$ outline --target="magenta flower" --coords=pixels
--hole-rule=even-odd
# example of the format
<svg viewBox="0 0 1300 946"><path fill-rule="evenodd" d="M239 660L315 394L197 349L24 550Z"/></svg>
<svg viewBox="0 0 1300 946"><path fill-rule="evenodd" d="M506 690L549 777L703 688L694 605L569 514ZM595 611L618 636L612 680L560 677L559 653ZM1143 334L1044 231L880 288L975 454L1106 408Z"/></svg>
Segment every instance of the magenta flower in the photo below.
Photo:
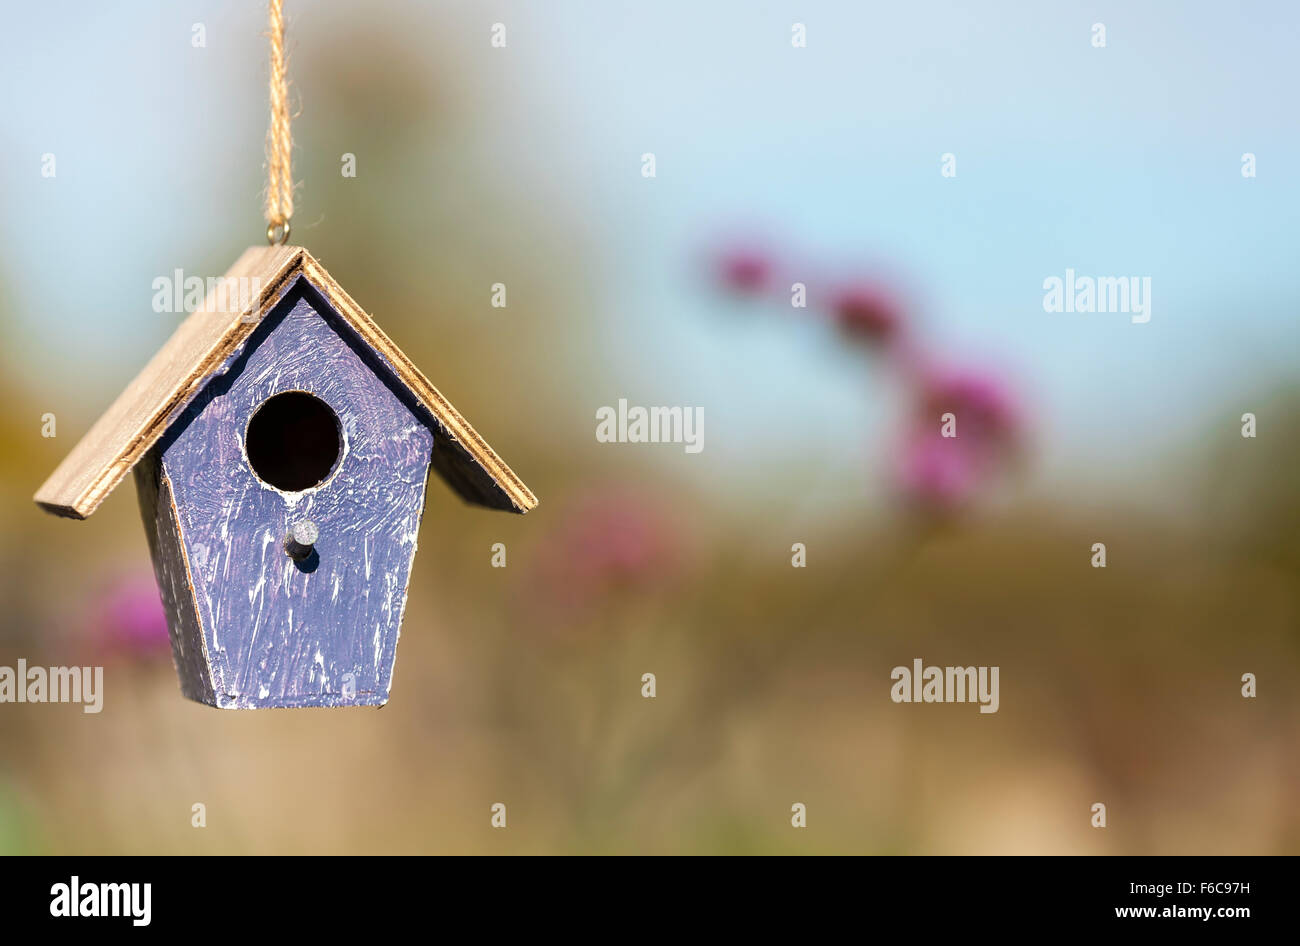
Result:
<svg viewBox="0 0 1300 946"><path fill-rule="evenodd" d="M910 499L933 511L952 512L987 491L1013 464L1023 445L1026 420L1010 387L987 371L967 368L937 368L932 366L919 368L914 376L918 399L909 434L903 446L898 467L899 486ZM955 437L943 436L945 414L955 417Z"/></svg>
<svg viewBox="0 0 1300 946"><path fill-rule="evenodd" d="M1023 426L1022 413L1009 387L986 371L963 368L941 368L929 367L921 370L921 415L937 427L942 414L951 413L957 418L957 438L980 450L996 450L1012 446L1020 439Z"/></svg>
<svg viewBox="0 0 1300 946"><path fill-rule="evenodd" d="M773 274L773 263L768 254L755 248L735 247L720 254L716 261L718 278L725 287L735 292L748 295L760 294L768 289L771 283Z"/></svg>
<svg viewBox="0 0 1300 946"><path fill-rule="evenodd" d="M979 471L973 453L957 440L943 438L937 429L932 431L914 431L904 444L897 470L898 482L905 496L914 503L932 511L950 512L964 505L973 497L979 482Z"/></svg>
<svg viewBox="0 0 1300 946"><path fill-rule="evenodd" d="M149 571L136 573L117 580L103 592L95 602L89 620L89 630L97 646L110 653L136 659L148 659L170 651L167 621L153 574Z"/></svg>
<svg viewBox="0 0 1300 946"><path fill-rule="evenodd" d="M904 319L901 303L892 292L879 285L871 284L861 284L841 290L835 295L831 307L831 315L845 334L875 347L885 347L895 340L903 329Z"/></svg>
<svg viewBox="0 0 1300 946"><path fill-rule="evenodd" d="M622 492L601 494L582 500L546 538L535 559L540 563L537 575L544 598L561 607L574 607L592 603L611 591L635 589L652 585L674 572L677 558L673 533L662 512L639 496Z"/></svg>
<svg viewBox="0 0 1300 946"><path fill-rule="evenodd" d="M929 347L915 327L909 297L891 277L882 279L870 274L891 270L875 267L865 276L835 285L828 297L818 298L815 310L834 322L842 335L883 359L881 377L902 386L912 408L905 422L907 432L893 463L897 484L910 501L931 512L951 512L992 489L1024 454L1028 423L1023 404L999 374L984 368L953 367L932 362ZM749 249L734 249L717 257L721 281L734 291L752 294L774 290L779 279L769 255ZM800 281L808 284L809 267L792 267L790 271L805 274ZM593 569L610 569L609 560ZM608 550L604 558L612 560L616 553ZM947 426L955 436L944 436Z"/></svg>

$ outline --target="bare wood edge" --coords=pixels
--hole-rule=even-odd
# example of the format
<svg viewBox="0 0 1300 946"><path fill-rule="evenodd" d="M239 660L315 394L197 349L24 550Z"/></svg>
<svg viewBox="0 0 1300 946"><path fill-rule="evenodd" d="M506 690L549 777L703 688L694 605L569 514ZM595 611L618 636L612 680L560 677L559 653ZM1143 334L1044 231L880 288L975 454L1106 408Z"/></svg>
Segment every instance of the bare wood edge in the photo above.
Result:
<svg viewBox="0 0 1300 946"><path fill-rule="evenodd" d="M87 519L156 442L212 375L244 342L300 272L323 293L366 343L387 359L400 380L504 493L516 513L525 513L538 505L537 498L462 416L303 247L252 247L244 252L226 274L226 279L243 272L262 270L269 275L266 286L238 312L189 369L169 389L165 397L134 427L126 442L83 488L75 491L77 472L93 460L97 443L112 436L113 426L130 417L130 406L139 396L137 388L143 379L161 371L188 335L198 332L198 319L212 317L214 312L201 310L192 313L72 450L34 495L34 501L48 512L74 519Z"/></svg>
<svg viewBox="0 0 1300 946"><path fill-rule="evenodd" d="M103 465L87 486L69 498L67 489L99 439L110 433L120 411L127 411L135 395L138 381L164 366L178 341L196 331L200 320L222 314L207 309L213 294L206 295L204 308L192 313L84 436L35 494L34 501L49 512L75 519L87 519L161 437L172 420L229 354L249 336L291 277L299 270L303 250L299 247L252 247L245 251L227 272L226 278L256 269L257 256L265 257L271 271L266 287L236 313L223 313L234 318L179 381L173 385L159 405L144 418L110 462ZM249 312L258 312L258 318L246 319Z"/></svg>
<svg viewBox="0 0 1300 946"><path fill-rule="evenodd" d="M203 609L199 606L198 597L188 555L183 553L181 557L184 569L186 588L188 592L190 605L194 616L204 666L208 675L206 683L213 696L212 706L218 706L219 695L224 695L226 684L223 678L220 691L217 685L218 668L211 659L207 643L207 637L204 621ZM169 516L176 530L176 539L179 548L185 549L184 526L178 509L176 505L174 493L169 479L161 478L160 485L165 484ZM194 700L206 704L204 700Z"/></svg>
<svg viewBox="0 0 1300 946"><path fill-rule="evenodd" d="M429 412L443 424L451 438L462 445L502 489L519 513L526 513L538 505L538 499L465 419L355 301L339 285L308 252L304 250L303 267L305 275L325 293L334 307L343 314L369 345L386 358L400 379L417 397Z"/></svg>

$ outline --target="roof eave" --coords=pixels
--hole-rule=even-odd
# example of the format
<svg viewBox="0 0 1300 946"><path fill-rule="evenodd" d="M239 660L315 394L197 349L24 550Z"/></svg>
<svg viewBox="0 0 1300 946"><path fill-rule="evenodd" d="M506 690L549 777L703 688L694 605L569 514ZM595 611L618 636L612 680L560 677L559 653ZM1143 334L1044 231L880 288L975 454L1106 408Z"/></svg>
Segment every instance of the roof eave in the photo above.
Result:
<svg viewBox="0 0 1300 946"><path fill-rule="evenodd" d="M435 455L434 467L453 490L469 503L523 514L539 502L530 490L405 355L305 249L298 247L253 247L243 253L225 277L258 279L256 295L237 311L213 313L209 308L192 313L71 451L34 495L34 501L49 513L75 519L87 519L164 434L179 415L278 302L299 274L321 293L365 343L384 358L397 379L437 422L442 455Z"/></svg>

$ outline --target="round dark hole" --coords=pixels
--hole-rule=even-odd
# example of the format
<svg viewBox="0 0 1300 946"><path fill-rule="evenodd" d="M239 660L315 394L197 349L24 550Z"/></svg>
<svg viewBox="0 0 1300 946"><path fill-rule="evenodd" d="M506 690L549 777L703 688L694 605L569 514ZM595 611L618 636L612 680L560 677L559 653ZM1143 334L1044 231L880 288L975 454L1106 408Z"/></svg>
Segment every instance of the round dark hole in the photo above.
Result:
<svg viewBox="0 0 1300 946"><path fill-rule="evenodd" d="M250 465L258 477L275 488L290 492L300 491L317 485L326 479L336 464L341 451L340 426L335 413L325 402L305 392L293 391L272 396L262 404L249 422L246 434L246 451Z"/></svg>

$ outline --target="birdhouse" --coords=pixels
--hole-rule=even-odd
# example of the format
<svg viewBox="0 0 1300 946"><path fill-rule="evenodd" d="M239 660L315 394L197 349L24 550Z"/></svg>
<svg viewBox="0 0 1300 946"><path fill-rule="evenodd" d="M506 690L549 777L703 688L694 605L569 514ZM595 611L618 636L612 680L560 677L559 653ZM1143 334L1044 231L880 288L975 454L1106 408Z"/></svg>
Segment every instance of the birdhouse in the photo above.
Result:
<svg viewBox="0 0 1300 946"><path fill-rule="evenodd" d="M38 491L34 500L51 513L86 519L132 469L184 696L220 708L381 705L387 702L430 466L466 501L521 514L537 504L531 491L305 249L287 246L249 249L124 391Z"/></svg>

